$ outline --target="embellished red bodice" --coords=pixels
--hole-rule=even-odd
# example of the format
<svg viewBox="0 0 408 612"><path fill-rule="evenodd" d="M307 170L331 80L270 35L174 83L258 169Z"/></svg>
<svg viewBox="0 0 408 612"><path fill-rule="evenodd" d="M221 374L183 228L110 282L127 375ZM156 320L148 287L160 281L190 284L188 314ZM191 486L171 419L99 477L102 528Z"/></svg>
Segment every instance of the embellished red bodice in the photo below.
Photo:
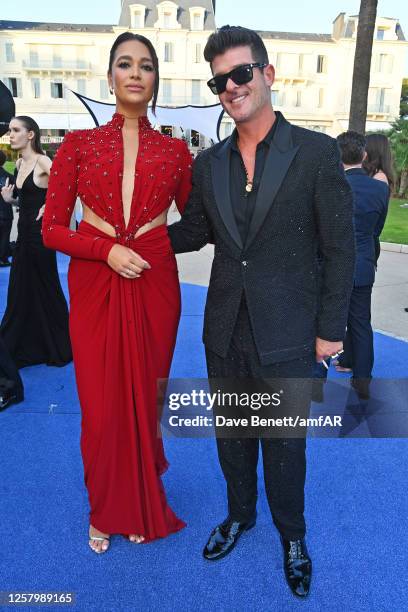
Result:
<svg viewBox="0 0 408 612"><path fill-rule="evenodd" d="M114 227L116 234L116 242L126 246L134 238L137 230L168 208L174 199L180 212L184 210L191 187L191 172L192 158L187 146L183 141L162 134L153 129L146 116L139 117L139 146L135 169L135 179L128 226L125 225L122 200L123 154L122 132L124 117L116 112L111 121L103 126L89 130L82 130L68 133L54 158L51 171L42 226L43 239L45 246L78 258L106 260L112 245L112 239L92 238L70 230L69 224L77 196L99 217Z"/></svg>

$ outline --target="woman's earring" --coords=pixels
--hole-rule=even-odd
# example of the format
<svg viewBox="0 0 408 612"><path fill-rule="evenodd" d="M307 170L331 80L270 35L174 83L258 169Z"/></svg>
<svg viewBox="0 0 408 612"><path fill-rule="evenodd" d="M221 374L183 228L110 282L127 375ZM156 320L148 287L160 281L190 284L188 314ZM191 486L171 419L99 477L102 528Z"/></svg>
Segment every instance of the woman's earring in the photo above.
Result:
<svg viewBox="0 0 408 612"><path fill-rule="evenodd" d="M114 92L112 88L109 88L110 93L112 96Z"/></svg>

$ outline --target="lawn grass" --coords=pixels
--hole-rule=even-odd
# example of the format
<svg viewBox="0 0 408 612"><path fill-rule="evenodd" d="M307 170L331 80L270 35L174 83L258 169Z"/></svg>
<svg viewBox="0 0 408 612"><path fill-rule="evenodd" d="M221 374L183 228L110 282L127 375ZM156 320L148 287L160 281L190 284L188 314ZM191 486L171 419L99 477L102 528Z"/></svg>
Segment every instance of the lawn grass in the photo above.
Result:
<svg viewBox="0 0 408 612"><path fill-rule="evenodd" d="M8 161L3 166L5 170L11 174L13 174L14 173L15 163L16 162Z"/></svg>
<svg viewBox="0 0 408 612"><path fill-rule="evenodd" d="M379 239L384 242L388 242L404 244L408 244L408 208L401 208L400 205L408 201L403 199L390 199L388 214L385 225L382 233Z"/></svg>
<svg viewBox="0 0 408 612"><path fill-rule="evenodd" d="M408 200L391 199L389 205L389 210L384 228L380 238L384 242L389 242L403 244L408 244L408 208L402 208L399 206ZM10 161L5 163L5 169L13 175L15 163Z"/></svg>

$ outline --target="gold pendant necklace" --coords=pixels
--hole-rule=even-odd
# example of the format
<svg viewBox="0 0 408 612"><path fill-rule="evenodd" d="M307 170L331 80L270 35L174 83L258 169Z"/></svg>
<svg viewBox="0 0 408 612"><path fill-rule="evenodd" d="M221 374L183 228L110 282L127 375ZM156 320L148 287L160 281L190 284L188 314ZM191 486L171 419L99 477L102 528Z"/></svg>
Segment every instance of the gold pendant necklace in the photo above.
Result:
<svg viewBox="0 0 408 612"><path fill-rule="evenodd" d="M253 187L253 181L249 180L249 178L246 166L242 156L241 157L242 165L245 172L246 178L246 183L245 188L246 194L244 195L247 195L252 191Z"/></svg>
<svg viewBox="0 0 408 612"><path fill-rule="evenodd" d="M249 177L246 165L243 158L241 150L240 151L240 157L241 161L245 174L246 179L245 192L245 196L252 192L253 186L253 180L250 180ZM238 144L238 148L239 148L239 144L237 143Z"/></svg>

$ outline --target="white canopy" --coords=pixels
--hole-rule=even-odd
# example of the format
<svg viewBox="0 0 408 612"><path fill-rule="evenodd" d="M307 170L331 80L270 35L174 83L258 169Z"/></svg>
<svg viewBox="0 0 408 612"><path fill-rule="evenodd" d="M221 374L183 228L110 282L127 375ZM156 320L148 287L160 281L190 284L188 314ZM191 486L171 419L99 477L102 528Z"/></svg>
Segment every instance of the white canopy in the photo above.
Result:
<svg viewBox="0 0 408 612"><path fill-rule="evenodd" d="M149 107L148 117L153 126L155 124L163 125L178 126L184 129L193 129L216 142L220 140L219 135L219 126L224 112L220 104L207 106L186 106L173 108L160 106L156 106L156 112L154 116ZM76 92L73 92L81 101L88 110L96 125L101 125L110 120L115 111L115 106L112 104L103 103L86 97Z"/></svg>

